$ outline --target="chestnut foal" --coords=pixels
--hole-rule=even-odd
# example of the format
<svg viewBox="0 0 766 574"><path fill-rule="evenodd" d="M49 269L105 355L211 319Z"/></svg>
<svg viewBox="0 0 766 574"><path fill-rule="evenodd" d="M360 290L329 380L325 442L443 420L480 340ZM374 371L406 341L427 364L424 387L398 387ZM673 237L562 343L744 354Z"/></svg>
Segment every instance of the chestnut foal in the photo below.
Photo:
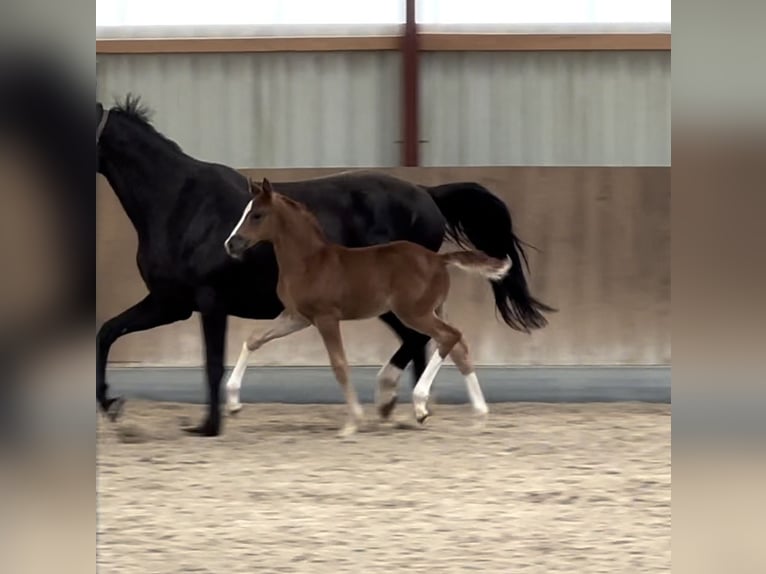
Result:
<svg viewBox="0 0 766 574"><path fill-rule="evenodd" d="M494 280L502 279L511 267L511 261L492 258L478 251L463 251L439 254L413 243L401 241L361 248L348 248L328 242L316 218L303 205L272 190L270 182L265 178L260 186L250 180L253 199L225 244L228 255L238 258L251 246L264 241L273 243L279 270L277 293L285 309L270 329L259 337L253 334L246 340L236 366L227 383L227 401L230 413L239 410L239 389L249 354L268 342L314 325L318 330L326 347L334 373L343 391L348 408L348 419L339 436L354 434L363 414L354 387L349 383L348 366L341 338L340 321L372 318L390 310L407 326L431 337L438 347L412 392L416 419L422 423L428 416L427 402L432 382L445 357L450 356L464 377L473 408L477 413L486 414L488 410L461 332L444 321L443 306L449 291L448 266L456 266ZM378 409L384 418L390 413L394 399L389 397L389 403L378 401Z"/></svg>

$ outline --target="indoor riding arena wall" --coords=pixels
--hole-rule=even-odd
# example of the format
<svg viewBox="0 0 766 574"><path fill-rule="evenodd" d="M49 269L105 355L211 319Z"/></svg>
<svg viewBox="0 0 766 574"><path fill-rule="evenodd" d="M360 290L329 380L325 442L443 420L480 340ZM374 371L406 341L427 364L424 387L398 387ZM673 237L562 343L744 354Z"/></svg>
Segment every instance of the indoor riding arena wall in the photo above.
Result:
<svg viewBox="0 0 766 574"><path fill-rule="evenodd" d="M529 335L510 330L496 317L491 290L486 281L458 270L452 272L453 282L447 307L448 318L465 333L476 363L483 366L583 365L669 365L671 356L670 333L670 169L666 167L403 167L378 170L427 185L459 181L478 181L504 200L510 209L518 236L537 249L527 248L531 270L528 275L533 295L559 309L546 328ZM105 179L97 177L97 251L98 279L97 320L98 324L140 300L147 293L135 264L136 234ZM186 321L123 337L112 348L109 363L115 366L199 367L203 361L199 321L196 314ZM379 320L342 324L350 364L355 365L377 365L384 364L397 347L397 339ZM264 347L253 360L262 365L291 366L327 365L327 357L318 335L311 329ZM234 364L243 339L254 329L266 329L268 322L231 318L227 346L227 365ZM343 170L325 168L317 169L244 169L247 175L281 181L310 178Z"/></svg>
<svg viewBox="0 0 766 574"><path fill-rule="evenodd" d="M559 309L546 328L529 335L511 330L497 318L488 282L455 269L446 315L465 333L490 410L489 417L474 417L461 373L452 365L439 371L429 397L433 415L421 426L412 417L413 372L402 375L392 422L380 421L375 405L376 373L399 343L378 319L341 325L353 383L365 411L358 435L337 439L347 408L319 337L310 329L268 344L251 355L241 389L242 412L224 417L221 437L200 439L183 431L204 419L208 397L199 318L121 337L109 352L109 395L128 399L119 421L97 416L98 570L102 574L292 572L318 574L613 572L664 574L671 570L670 181L671 149L671 47L669 10L666 24L502 24L539 9L540 3L483 2L488 24L427 24L419 16L456 2L401 0L403 25L310 25L265 22L269 6L291 4L302 22L315 16L291 3L262 0L257 19L249 8L227 26L183 26L196 10L126 10L124 16L160 14L167 25L98 28L96 97L106 106L132 92L153 112L152 125L193 157L242 169L248 175L277 182L325 175L352 168L370 168L425 184L480 182L508 204L518 236L530 245L530 287L534 296ZM147 294L136 268L136 233L105 179L97 174L97 327ZM270 323L230 318L225 364L232 368L245 335ZM62 401L30 402L40 421L59 424L60 416L39 417L41 407L59 415ZM614 14L612 4L639 16L645 3L614 3L588 15ZM322 2L321 19L332 18L332 4L357 9L362 2ZM547 11L545 21L574 19L570 9ZM29 257L30 246L8 238L4 245ZM482 15L481 2L472 2L468 20ZM228 10L217 2L213 20L220 21Z"/></svg>

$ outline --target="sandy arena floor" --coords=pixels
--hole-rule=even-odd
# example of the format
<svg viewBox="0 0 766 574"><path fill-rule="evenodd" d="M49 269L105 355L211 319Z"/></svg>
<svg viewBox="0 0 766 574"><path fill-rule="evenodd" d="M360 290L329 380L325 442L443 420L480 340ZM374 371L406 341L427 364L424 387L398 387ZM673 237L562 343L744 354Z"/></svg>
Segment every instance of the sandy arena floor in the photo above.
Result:
<svg viewBox="0 0 766 574"><path fill-rule="evenodd" d="M98 418L98 572L104 574L205 573L424 573L435 574L464 572L566 574L669 572L671 519L670 404L495 404L484 428L471 427L468 407L435 405L434 415L421 430L408 423L409 405L399 405L396 414L404 423L383 425L374 422L372 405L365 405L368 423L352 440L334 438L343 420L343 406L247 405L235 419L227 419L223 436L212 440L184 436L178 423L198 421L202 406L128 401L123 421L113 426Z"/></svg>

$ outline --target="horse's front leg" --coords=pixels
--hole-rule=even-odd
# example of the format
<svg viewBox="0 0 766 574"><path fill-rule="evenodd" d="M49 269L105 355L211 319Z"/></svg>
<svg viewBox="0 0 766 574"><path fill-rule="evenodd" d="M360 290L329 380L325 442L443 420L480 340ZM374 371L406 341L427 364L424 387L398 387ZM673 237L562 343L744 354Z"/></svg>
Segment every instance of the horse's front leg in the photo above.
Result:
<svg viewBox="0 0 766 574"><path fill-rule="evenodd" d="M112 345L121 337L131 333L148 330L153 328L189 318L192 313L192 306L181 297L160 297L153 293L149 293L143 300L104 323L97 333L96 377L97 389L97 401L102 411L113 421L119 417L124 400L122 397L109 398L106 377L106 371L109 352Z"/></svg>
<svg viewBox="0 0 766 574"><path fill-rule="evenodd" d="M227 315L223 306L212 289L208 289L201 292L198 296L198 304L200 309L205 346L208 410L205 420L199 426L183 428L186 432L201 436L218 436L221 430L220 387L224 369L225 340L227 324Z"/></svg>
<svg viewBox="0 0 766 574"><path fill-rule="evenodd" d="M227 408L230 414L234 414L241 410L240 393L241 386L250 353L254 352L268 342L280 338L284 337L308 327L310 323L303 318L291 316L284 310L275 320L274 324L266 332L259 336L252 333L244 343L235 367L227 380L226 386Z"/></svg>
<svg viewBox="0 0 766 574"><path fill-rule="evenodd" d="M346 437L355 434L363 417L363 410L358 400L355 389L349 380L348 365L342 341L339 321L332 316L315 320L315 324L321 335L327 351L334 373L343 392L348 409L348 417L347 421L340 431L338 436Z"/></svg>

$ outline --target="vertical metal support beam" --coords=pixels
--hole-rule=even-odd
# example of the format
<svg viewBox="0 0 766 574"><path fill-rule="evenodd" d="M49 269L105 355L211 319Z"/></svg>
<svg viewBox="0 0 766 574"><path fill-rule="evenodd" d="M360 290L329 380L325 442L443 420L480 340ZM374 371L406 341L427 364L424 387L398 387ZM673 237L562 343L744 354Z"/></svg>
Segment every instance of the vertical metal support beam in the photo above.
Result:
<svg viewBox="0 0 766 574"><path fill-rule="evenodd" d="M406 0L406 12L405 29L401 47L403 75L402 89L403 103L402 133L403 139L402 152L402 165L407 166L419 166L419 55L418 38L416 26L415 11L416 0Z"/></svg>

